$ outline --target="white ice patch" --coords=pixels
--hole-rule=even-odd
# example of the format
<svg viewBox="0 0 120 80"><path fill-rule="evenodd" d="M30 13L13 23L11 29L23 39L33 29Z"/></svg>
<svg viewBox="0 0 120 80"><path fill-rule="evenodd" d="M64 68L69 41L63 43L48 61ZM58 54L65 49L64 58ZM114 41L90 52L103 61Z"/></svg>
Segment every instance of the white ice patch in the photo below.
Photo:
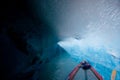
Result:
<svg viewBox="0 0 120 80"><path fill-rule="evenodd" d="M107 67L108 68L112 69L117 68L119 70L120 67L117 67L120 65L120 61L118 57L118 53L113 49L107 47L103 44L97 44L97 41L91 41L91 42L88 40L84 39L78 40L74 38L69 38L67 39L66 39L62 41L61 40L58 44L63 48L74 58L80 61L83 60L87 60L93 63L94 63L94 67L96 64L100 64Z"/></svg>

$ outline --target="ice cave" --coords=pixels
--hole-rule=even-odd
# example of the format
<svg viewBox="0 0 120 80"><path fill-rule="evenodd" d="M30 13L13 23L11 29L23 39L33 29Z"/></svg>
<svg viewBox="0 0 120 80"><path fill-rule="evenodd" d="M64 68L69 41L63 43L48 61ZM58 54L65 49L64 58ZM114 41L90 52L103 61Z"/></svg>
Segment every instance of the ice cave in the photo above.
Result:
<svg viewBox="0 0 120 80"><path fill-rule="evenodd" d="M85 80L120 80L120 0L12 0L6 1L1 2L1 10L0 14L1 18L0 23L1 21L0 28L0 56L1 62L0 71L1 75L0 80L83 80L83 71L74 79L71 78L72 72L71 74L72 69L74 74L75 68L80 62L84 60L88 62L96 71L100 75L101 75L103 79L94 79L94 77L89 78L85 78ZM85 75L90 76L90 73ZM84 67L82 62L82 68ZM88 70L83 70L86 71Z"/></svg>

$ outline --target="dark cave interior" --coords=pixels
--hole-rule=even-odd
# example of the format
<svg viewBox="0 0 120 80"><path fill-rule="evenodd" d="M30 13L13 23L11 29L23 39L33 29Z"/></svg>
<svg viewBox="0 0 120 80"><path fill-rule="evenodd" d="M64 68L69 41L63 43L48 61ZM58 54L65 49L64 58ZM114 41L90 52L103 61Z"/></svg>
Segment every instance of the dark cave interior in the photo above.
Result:
<svg viewBox="0 0 120 80"><path fill-rule="evenodd" d="M5 1L1 3L1 14L0 41L0 47L1 47L0 51L1 57L0 55L1 67L1 73L2 75L1 80L31 80L30 78L32 77L35 71L36 70L31 69L27 71L26 70L33 66L44 64L49 62L51 59L60 54L58 51L60 47L56 44L59 40L58 36L57 38L57 34L54 30L54 28L49 25L47 21L44 20L44 18L40 18L36 12L34 10L34 0L11 0L9 1Z"/></svg>

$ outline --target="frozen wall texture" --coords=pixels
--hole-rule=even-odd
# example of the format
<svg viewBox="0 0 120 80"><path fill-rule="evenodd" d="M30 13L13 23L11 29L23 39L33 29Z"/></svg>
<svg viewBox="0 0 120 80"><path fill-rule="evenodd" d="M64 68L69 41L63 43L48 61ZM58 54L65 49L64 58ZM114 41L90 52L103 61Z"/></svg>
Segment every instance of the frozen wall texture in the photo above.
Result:
<svg viewBox="0 0 120 80"><path fill-rule="evenodd" d="M7 5L6 2L1 3L5 5L2 6L3 10L1 11L1 15L0 40L0 48L1 46L0 52L1 56L0 57L2 65L1 66L0 71L1 69L2 79L6 80L10 79L11 80L17 79L18 80L27 80L31 79L36 70L43 64L48 63L51 59L60 54L59 52L59 48L61 48L57 45L58 39L57 34L54 29L48 22L44 21L36 15L36 13L32 11L32 4L28 4L30 3L26 0L21 0L15 1L17 0L11 0L13 1L9 1Z"/></svg>
<svg viewBox="0 0 120 80"><path fill-rule="evenodd" d="M37 12L41 19L42 18L43 18L54 26L61 36L75 36L77 34L79 35L85 33L89 31L89 28L91 31L91 29L95 31L99 29L101 32L104 28L105 31L107 28L107 31L109 26L110 30L112 29L110 28L117 28L118 30L120 15L120 7L119 9L120 4L119 0L99 0L101 1L95 0L62 0L58 1L60 0L34 0L34 3L32 4L36 4L34 6L35 9L33 9Z"/></svg>
<svg viewBox="0 0 120 80"><path fill-rule="evenodd" d="M36 12L39 17L45 21L49 22L50 25L52 25L58 34L61 39L65 38L74 37L78 39L82 39L85 38L90 45L94 44L95 45L105 46L106 48L111 47L115 52L117 51L118 53L114 54L119 57L120 57L119 53L120 48L119 46L120 36L119 38L120 30L120 22L119 24L120 18L120 0L81 0L42 0L34 0L33 4L35 4L34 7L35 8L34 11Z"/></svg>

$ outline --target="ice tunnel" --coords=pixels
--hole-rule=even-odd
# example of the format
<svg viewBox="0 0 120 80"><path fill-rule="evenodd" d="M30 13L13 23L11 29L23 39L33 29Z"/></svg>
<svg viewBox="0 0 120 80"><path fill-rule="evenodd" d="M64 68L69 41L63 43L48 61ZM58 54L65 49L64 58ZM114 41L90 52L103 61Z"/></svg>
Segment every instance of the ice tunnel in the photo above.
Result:
<svg viewBox="0 0 120 80"><path fill-rule="evenodd" d="M88 61L93 68L102 76L104 80L111 80L111 75L113 70L116 70L115 80L120 80L120 35L119 37L120 31L120 0L12 0L8 1L1 2L1 8L0 22L1 20L0 29L0 58L1 63L0 70L2 75L1 80L65 80L66 78L76 65L83 60Z"/></svg>

